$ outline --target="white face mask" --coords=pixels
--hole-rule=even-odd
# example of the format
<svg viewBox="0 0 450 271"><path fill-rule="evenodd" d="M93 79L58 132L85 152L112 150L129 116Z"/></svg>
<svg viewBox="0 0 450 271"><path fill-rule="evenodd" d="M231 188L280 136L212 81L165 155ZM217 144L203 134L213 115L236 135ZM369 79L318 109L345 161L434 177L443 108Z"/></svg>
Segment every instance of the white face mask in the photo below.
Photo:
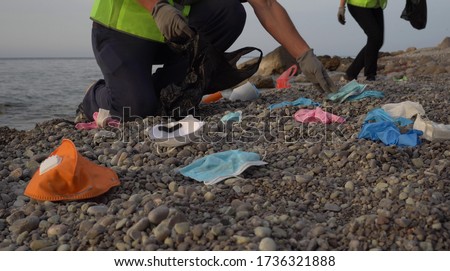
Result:
<svg viewBox="0 0 450 271"><path fill-rule="evenodd" d="M148 131L150 139L152 139L157 144L164 147L176 147L185 145L190 143L196 139L200 137L201 129L205 123L196 119L191 115L190 115L179 121L166 124L161 124L151 127Z"/></svg>

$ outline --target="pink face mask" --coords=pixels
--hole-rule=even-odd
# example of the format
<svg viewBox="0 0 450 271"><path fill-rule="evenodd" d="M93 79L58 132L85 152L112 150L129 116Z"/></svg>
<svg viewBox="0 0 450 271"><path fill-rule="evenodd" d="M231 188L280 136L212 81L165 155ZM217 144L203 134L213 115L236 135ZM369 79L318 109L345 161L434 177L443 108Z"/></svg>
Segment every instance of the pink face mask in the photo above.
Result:
<svg viewBox="0 0 450 271"><path fill-rule="evenodd" d="M304 123L321 123L328 124L336 122L337 123L344 123L345 119L341 117L324 111L319 107L318 107L314 109L301 109L294 114L294 117L296 121Z"/></svg>

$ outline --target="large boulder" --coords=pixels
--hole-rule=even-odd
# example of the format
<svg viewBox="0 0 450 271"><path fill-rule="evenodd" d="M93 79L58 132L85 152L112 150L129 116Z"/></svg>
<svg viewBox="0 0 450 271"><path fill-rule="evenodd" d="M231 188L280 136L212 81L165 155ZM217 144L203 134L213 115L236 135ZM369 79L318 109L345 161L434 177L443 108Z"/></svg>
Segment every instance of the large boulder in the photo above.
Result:
<svg viewBox="0 0 450 271"><path fill-rule="evenodd" d="M264 56L260 64L259 69L255 75L262 76L267 76L275 74L280 74L296 63L296 60L288 53L285 48L281 46ZM254 63L257 59L252 59L239 65L240 67Z"/></svg>
<svg viewBox="0 0 450 271"><path fill-rule="evenodd" d="M318 58L321 62L325 69L329 70L330 71L334 71L338 69L341 64L341 58L337 56L334 56L332 57L328 55L323 55L325 56L318 56Z"/></svg>

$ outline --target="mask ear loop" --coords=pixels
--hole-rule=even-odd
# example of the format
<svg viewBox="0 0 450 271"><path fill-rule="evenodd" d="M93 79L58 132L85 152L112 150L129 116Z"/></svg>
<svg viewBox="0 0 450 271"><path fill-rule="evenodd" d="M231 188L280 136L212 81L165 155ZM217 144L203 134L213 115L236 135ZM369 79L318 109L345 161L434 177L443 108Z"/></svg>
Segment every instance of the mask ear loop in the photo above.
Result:
<svg viewBox="0 0 450 271"><path fill-rule="evenodd" d="M159 148L159 145L156 144L156 146L157 154L161 156L165 154L168 154L176 149L176 147L171 147L173 148L169 149L165 152L161 152Z"/></svg>
<svg viewBox="0 0 450 271"><path fill-rule="evenodd" d="M265 150L264 153L263 158L262 156L261 161L264 161L267 155L267 150Z"/></svg>

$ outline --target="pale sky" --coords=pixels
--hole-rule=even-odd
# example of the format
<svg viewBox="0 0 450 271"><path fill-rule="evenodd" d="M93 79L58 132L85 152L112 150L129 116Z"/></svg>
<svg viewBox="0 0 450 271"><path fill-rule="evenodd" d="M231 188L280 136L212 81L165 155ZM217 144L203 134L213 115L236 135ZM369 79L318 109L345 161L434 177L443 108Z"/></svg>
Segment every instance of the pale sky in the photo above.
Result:
<svg viewBox="0 0 450 271"><path fill-rule="evenodd" d="M89 15L93 0L0 0L0 58L11 57L93 57L90 38L91 23ZM279 2L286 8L298 30L318 55L325 55L354 56L365 43L365 35L347 11L347 23L344 27L338 23L336 17L339 0L280 0ZM405 0L390 0L385 11L386 36L382 51L404 50L409 47L425 48L435 46L441 42L446 36L450 36L450 0L428 0L428 24L425 30L414 30L407 21L399 18L405 4ZM266 53L276 48L277 44L261 27L249 5L245 4L248 14L246 27L243 34L231 49L247 46L259 47Z"/></svg>

